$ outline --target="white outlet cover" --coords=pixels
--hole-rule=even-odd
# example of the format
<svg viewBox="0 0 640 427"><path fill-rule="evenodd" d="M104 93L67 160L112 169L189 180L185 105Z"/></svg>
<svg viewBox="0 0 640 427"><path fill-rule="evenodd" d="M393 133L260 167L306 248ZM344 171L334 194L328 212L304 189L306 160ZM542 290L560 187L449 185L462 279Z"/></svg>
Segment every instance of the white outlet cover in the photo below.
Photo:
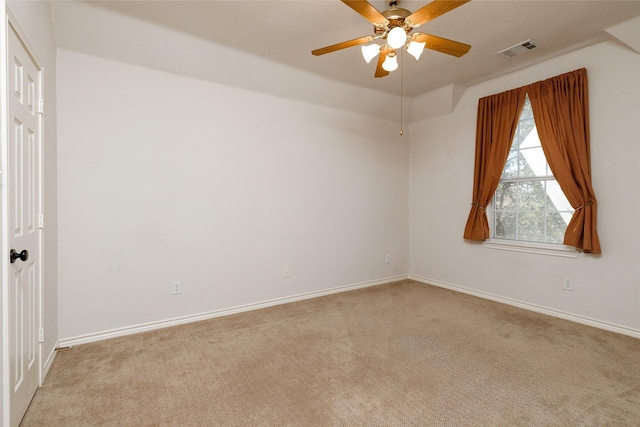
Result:
<svg viewBox="0 0 640 427"><path fill-rule="evenodd" d="M565 290L572 291L574 290L573 283L573 279L571 278L564 278L563 289Z"/></svg>
<svg viewBox="0 0 640 427"><path fill-rule="evenodd" d="M181 281L176 281L172 282L172 295L176 295L181 294Z"/></svg>

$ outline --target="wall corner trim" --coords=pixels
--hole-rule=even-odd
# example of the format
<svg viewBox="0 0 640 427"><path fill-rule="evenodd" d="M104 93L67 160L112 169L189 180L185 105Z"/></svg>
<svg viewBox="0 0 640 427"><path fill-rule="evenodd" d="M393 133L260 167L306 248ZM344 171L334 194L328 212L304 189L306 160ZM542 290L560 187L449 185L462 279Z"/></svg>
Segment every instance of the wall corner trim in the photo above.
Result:
<svg viewBox="0 0 640 427"><path fill-rule="evenodd" d="M410 111L412 122L453 113L468 87L457 83L453 83L416 97L412 99Z"/></svg>
<svg viewBox="0 0 640 427"><path fill-rule="evenodd" d="M630 48L637 53L640 53L640 17L636 17L629 20L605 29L604 31L614 38L616 40Z"/></svg>

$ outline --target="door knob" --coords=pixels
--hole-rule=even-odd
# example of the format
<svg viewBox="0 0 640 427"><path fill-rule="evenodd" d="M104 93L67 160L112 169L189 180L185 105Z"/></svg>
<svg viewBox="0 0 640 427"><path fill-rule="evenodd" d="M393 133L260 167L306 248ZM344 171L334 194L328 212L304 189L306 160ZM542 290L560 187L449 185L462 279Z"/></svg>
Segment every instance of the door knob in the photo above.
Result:
<svg viewBox="0 0 640 427"><path fill-rule="evenodd" d="M19 253L17 252L13 249L11 249L10 254L10 262L13 263L18 259L22 260L23 261L27 261L29 256L29 254L27 250L23 250Z"/></svg>

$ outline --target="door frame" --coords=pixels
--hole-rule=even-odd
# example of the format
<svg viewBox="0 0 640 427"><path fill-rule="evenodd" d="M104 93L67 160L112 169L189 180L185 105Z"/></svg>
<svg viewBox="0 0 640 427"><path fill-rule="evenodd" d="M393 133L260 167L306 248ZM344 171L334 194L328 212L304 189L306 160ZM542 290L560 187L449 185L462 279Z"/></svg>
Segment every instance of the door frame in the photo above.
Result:
<svg viewBox="0 0 640 427"><path fill-rule="evenodd" d="M10 268L9 263L10 240L7 232L9 225L9 198L7 190L8 184L8 150L9 136L8 120L9 116L8 105L8 57L9 31L14 31L38 70L40 82L40 99L44 101L44 69L34 49L4 0L0 4L0 55L4 60L5 67L0 67L0 103L1 109L4 113L0 120L0 199L1 203L0 252L0 281L1 285L0 298L0 370L2 377L0 384L0 425L10 425L11 407L9 388L9 308L8 293ZM42 339L43 323L43 282L44 278L43 251L43 228L41 223L38 232L38 249L37 254L39 266L38 284L36 288L38 304L36 325L40 337L37 350L38 385L42 385L44 379L43 360L43 350L44 344ZM44 120L43 113L38 114L39 137L37 143L38 156L39 190L38 199L39 213L40 219L44 211L44 169L43 165L44 143Z"/></svg>

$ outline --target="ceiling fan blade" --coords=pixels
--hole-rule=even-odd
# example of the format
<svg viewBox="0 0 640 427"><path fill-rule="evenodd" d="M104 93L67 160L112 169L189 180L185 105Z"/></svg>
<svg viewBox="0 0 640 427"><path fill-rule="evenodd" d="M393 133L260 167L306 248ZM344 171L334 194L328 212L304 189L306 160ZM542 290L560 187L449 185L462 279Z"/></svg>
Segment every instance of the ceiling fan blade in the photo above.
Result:
<svg viewBox="0 0 640 427"><path fill-rule="evenodd" d="M372 36L366 36L351 40L328 46L314 50L311 52L314 56L318 56L322 55L343 49L364 44L365 44L373 40L375 38Z"/></svg>
<svg viewBox="0 0 640 427"><path fill-rule="evenodd" d="M412 26L416 27L436 18L470 1L471 0L435 0L414 12L408 17L407 16L406 21L410 21Z"/></svg>
<svg viewBox="0 0 640 427"><path fill-rule="evenodd" d="M382 65L386 58L388 51L388 46L385 45L381 50L379 56L375 74L375 78L384 77L390 74L390 73L382 68Z"/></svg>
<svg viewBox="0 0 640 427"><path fill-rule="evenodd" d="M458 57L465 55L470 50L471 46L463 43L432 35L421 33L415 33L413 37L416 42L426 42L425 47L434 50Z"/></svg>
<svg viewBox="0 0 640 427"><path fill-rule="evenodd" d="M386 25L388 22L387 18L366 0L343 0L341 1L350 7L372 23L377 24Z"/></svg>

